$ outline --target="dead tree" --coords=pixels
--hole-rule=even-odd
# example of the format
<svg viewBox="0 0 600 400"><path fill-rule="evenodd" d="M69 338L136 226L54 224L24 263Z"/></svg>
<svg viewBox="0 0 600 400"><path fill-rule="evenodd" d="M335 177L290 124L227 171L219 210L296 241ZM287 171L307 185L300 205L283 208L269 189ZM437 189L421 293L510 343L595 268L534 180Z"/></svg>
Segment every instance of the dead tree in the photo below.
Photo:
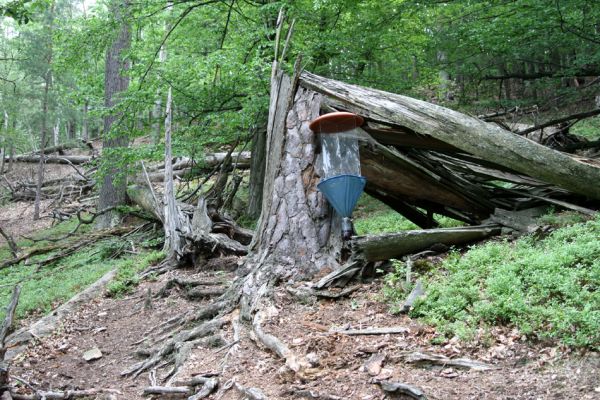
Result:
<svg viewBox="0 0 600 400"><path fill-rule="evenodd" d="M180 216L181 212L177 205L175 197L173 177L173 169L171 149L172 123L172 91L169 87L166 109L165 130L165 159L164 188L164 222L165 240L164 249L169 258L179 259L182 254L183 241L182 222Z"/></svg>

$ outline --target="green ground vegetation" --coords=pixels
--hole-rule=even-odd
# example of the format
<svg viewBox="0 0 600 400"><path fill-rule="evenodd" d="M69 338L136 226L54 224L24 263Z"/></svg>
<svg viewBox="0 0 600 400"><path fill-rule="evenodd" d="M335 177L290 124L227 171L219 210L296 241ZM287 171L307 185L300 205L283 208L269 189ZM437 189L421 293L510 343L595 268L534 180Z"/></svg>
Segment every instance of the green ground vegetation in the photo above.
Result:
<svg viewBox="0 0 600 400"><path fill-rule="evenodd" d="M376 199L366 194L362 194L354 213L354 224L358 235L378 234L396 232L406 230L420 229L419 227L395 211ZM435 214L434 218L440 225L440 227L450 227L463 226L462 222L443 216Z"/></svg>
<svg viewBox="0 0 600 400"><path fill-rule="evenodd" d="M467 340L473 339L477 332L486 331L492 326L500 325L518 328L521 333L533 340L559 342L568 346L596 349L600 348L600 245L600 217L584 222L569 213L564 217L550 216L545 218L561 226L544 238L525 236L513 242L508 240L492 241L472 247L463 254L456 250L438 266L426 270L421 276L425 283L427 295L417 303L411 315L437 328L441 340L454 336ZM390 303L393 311L405 297L408 289L404 283L404 268L402 263L397 263L395 272L388 276L383 295Z"/></svg>
<svg viewBox="0 0 600 400"><path fill-rule="evenodd" d="M110 237L98 241L52 264L39 268L35 261L51 257L53 253L32 257L27 264L23 263L0 270L0 318L4 317L5 309L15 284L21 284L22 290L16 314L18 319L34 314L45 314L84 289L110 270L117 269L117 276L107 287L109 295L120 295L128 292L137 282L136 273L157 262L165 256L161 251L156 250L157 239L148 239L146 234L132 235L125 241L117 237ZM35 234L35 238L52 237L59 237L72 230L77 222L72 220ZM18 243L26 252L36 247L49 245L48 241L34 242L25 240ZM3 245L0 249L0 259L7 259L11 256L7 247ZM85 225L78 234L68 240L77 240L85 235L89 227Z"/></svg>

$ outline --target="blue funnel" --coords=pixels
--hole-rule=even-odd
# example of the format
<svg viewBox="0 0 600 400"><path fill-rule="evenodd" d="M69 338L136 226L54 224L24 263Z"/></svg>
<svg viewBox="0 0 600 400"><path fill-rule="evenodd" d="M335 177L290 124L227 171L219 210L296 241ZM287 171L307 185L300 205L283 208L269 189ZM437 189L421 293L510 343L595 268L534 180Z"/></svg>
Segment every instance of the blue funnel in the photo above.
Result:
<svg viewBox="0 0 600 400"><path fill-rule="evenodd" d="M339 175L321 181L317 186L319 190L323 193L329 202L334 208L338 214L344 217L350 218L353 211L366 183L366 178L355 175Z"/></svg>

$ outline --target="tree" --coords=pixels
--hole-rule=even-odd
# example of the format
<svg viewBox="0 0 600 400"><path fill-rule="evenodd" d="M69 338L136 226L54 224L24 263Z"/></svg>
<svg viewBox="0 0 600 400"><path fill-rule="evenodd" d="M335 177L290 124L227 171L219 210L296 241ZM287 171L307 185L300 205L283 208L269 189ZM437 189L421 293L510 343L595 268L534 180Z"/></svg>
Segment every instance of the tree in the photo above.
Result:
<svg viewBox="0 0 600 400"><path fill-rule="evenodd" d="M129 47L131 39L130 27L127 18L127 0L121 4L115 0L111 5L119 25L119 32L106 54L105 79L105 106L110 112L104 119L103 147L104 151L103 162L107 167L100 189L98 209L104 210L125 204L126 198L126 169L117 151L128 146L129 139L120 126L114 126L120 115L114 108L118 103L118 95L126 91L129 85L129 78L126 73L129 68L129 61L125 59L125 52ZM115 209L104 213L99 219L98 225L102 227L112 226L118 223L118 213Z"/></svg>

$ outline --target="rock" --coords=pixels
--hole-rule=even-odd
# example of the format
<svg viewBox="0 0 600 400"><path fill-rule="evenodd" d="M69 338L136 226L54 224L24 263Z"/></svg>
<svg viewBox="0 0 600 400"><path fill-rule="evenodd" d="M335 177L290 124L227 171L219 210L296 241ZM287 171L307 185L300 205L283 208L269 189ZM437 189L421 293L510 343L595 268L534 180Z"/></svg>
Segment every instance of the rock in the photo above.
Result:
<svg viewBox="0 0 600 400"><path fill-rule="evenodd" d="M99 348L95 347L85 352L83 355L84 360L89 362L98 359L100 359L103 355Z"/></svg>
<svg viewBox="0 0 600 400"><path fill-rule="evenodd" d="M315 367L319 366L320 362L320 358L319 357L316 353L312 352L307 354L306 355L306 359L310 365L311 367Z"/></svg>

